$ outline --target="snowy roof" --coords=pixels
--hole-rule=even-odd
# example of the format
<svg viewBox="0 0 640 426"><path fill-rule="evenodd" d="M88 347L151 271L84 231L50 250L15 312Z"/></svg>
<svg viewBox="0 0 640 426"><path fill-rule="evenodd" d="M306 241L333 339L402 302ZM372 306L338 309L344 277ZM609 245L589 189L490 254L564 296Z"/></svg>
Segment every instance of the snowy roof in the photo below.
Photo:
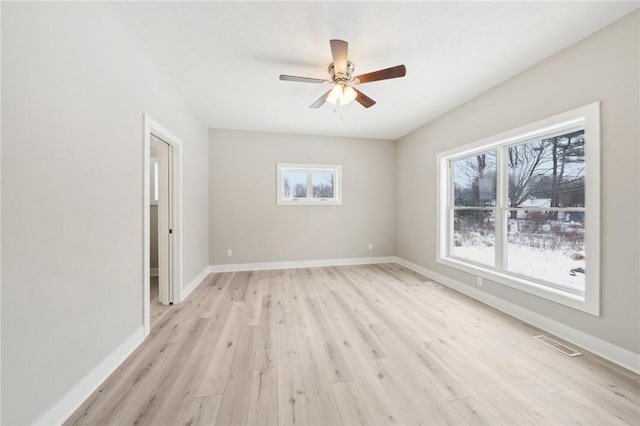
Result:
<svg viewBox="0 0 640 426"><path fill-rule="evenodd" d="M551 199L549 198L542 199L532 198L533 199L528 199L522 202L519 206L520 207L531 207L546 208L550 207L551 203Z"/></svg>

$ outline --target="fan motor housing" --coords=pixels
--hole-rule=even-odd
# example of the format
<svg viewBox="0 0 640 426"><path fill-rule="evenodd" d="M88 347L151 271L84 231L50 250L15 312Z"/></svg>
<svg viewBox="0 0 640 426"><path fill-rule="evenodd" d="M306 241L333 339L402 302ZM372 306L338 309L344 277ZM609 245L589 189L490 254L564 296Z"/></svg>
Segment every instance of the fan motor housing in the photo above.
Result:
<svg viewBox="0 0 640 426"><path fill-rule="evenodd" d="M354 69L355 69L353 64L351 61L347 61L346 74L338 73L336 74L334 65L332 62L328 67L328 71L331 77L331 82L342 81L351 81Z"/></svg>

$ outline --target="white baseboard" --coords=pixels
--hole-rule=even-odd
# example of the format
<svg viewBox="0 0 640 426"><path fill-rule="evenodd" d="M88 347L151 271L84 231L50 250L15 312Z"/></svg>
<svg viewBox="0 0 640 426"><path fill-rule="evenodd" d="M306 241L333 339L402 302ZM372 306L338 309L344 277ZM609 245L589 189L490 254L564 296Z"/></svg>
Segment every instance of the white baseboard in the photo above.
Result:
<svg viewBox="0 0 640 426"><path fill-rule="evenodd" d="M242 271L265 270L301 268L318 267L368 264L389 263L395 262L397 258L393 256L386 256L384 257L341 258L335 259L322 259L312 260L290 261L273 262L251 263L233 264L211 265L208 272L235 272Z"/></svg>
<svg viewBox="0 0 640 426"><path fill-rule="evenodd" d="M568 326L537 313L524 308L441 274L401 258L396 258L397 263L439 283L456 290L466 295L547 332L555 335L601 357L636 373L640 374L640 355Z"/></svg>
<svg viewBox="0 0 640 426"><path fill-rule="evenodd" d="M126 339L98 365L84 377L33 423L35 425L62 425L67 419L125 360L144 340L144 327L140 327Z"/></svg>
<svg viewBox="0 0 640 426"><path fill-rule="evenodd" d="M185 286L181 289L180 294L180 303L184 301L200 284L206 277L210 272L210 266L205 266L205 268L193 279Z"/></svg>
<svg viewBox="0 0 640 426"><path fill-rule="evenodd" d="M150 276L153 277L158 276L159 274L159 268L155 267L157 268L150 268Z"/></svg>

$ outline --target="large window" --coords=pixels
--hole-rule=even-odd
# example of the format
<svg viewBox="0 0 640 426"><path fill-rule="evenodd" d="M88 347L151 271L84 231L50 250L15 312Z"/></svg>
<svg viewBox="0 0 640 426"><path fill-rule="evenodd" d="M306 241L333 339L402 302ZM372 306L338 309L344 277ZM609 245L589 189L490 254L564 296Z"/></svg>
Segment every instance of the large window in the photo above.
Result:
<svg viewBox="0 0 640 426"><path fill-rule="evenodd" d="M341 191L341 166L333 165L322 165L278 163L277 168L277 203L280 205L335 205L342 204Z"/></svg>
<svg viewBox="0 0 640 426"><path fill-rule="evenodd" d="M488 279L597 315L599 300L599 104L594 104L439 155L440 179L440 236L438 261Z"/></svg>

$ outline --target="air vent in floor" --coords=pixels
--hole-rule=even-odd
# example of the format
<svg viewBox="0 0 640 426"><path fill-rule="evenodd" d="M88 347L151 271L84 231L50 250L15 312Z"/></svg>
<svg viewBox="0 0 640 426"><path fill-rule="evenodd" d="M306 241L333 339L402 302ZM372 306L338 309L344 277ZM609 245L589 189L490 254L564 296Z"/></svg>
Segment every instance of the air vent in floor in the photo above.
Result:
<svg viewBox="0 0 640 426"><path fill-rule="evenodd" d="M567 346L547 336L543 335L534 336L534 338L557 350L570 357L579 356L583 354L579 352L570 347Z"/></svg>

